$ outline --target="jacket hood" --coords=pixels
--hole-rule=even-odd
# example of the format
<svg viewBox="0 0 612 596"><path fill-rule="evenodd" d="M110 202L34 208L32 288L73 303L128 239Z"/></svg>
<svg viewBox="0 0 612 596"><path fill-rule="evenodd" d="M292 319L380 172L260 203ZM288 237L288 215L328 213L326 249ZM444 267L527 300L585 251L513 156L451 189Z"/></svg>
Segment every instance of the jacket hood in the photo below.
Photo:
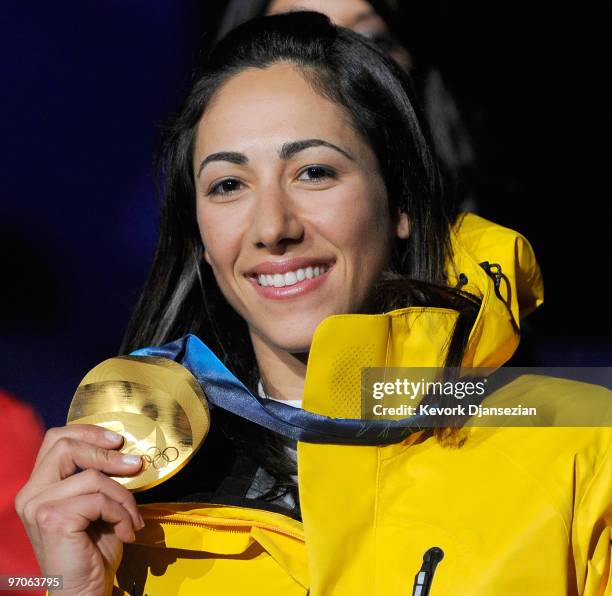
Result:
<svg viewBox="0 0 612 596"><path fill-rule="evenodd" d="M346 314L328 317L316 328L309 356L302 407L312 412L338 418L359 418L361 414L360 390L362 369L368 367L440 367L444 365L449 345L458 317L457 310L429 307L407 307L380 314ZM484 367L493 368L501 366L512 356L520 340L520 320L543 303L543 280L532 247L522 234L473 214L461 214L451 230L452 257L447 266L449 286L457 286L480 299L481 305L467 343L462 366L468 368Z"/></svg>
<svg viewBox="0 0 612 596"><path fill-rule="evenodd" d="M462 214L451 231L451 238L453 258L447 269L450 285L456 285L462 272L468 282L461 288L481 299L481 306L470 336L462 364L466 367L499 367L511 357L519 343L520 335L520 320L532 312L543 303L543 280L533 249L525 237L513 230L500 226L474 214Z"/></svg>

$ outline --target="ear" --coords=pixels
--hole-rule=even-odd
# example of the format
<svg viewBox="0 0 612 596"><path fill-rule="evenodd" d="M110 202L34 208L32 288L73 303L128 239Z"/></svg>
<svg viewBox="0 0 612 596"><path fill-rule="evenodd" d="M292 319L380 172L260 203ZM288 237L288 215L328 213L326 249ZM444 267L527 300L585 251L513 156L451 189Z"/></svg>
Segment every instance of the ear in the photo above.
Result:
<svg viewBox="0 0 612 596"><path fill-rule="evenodd" d="M396 234L398 238L402 239L406 239L410 236L411 230L410 220L405 212L400 212L397 220L396 229Z"/></svg>
<svg viewBox="0 0 612 596"><path fill-rule="evenodd" d="M210 258L209 254L206 248L206 246L203 246L202 249L202 254L205 261L210 265L211 265Z"/></svg>

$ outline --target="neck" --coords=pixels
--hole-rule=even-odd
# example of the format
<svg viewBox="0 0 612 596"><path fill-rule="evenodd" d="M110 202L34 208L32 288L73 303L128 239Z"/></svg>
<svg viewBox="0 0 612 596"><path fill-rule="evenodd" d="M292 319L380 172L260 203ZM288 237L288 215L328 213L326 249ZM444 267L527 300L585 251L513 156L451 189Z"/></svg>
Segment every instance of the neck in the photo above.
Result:
<svg viewBox="0 0 612 596"><path fill-rule="evenodd" d="M255 333L251 332L251 339L265 392L269 396L282 400L302 400L306 373L306 366L308 358L308 352L300 353L291 353L272 346Z"/></svg>

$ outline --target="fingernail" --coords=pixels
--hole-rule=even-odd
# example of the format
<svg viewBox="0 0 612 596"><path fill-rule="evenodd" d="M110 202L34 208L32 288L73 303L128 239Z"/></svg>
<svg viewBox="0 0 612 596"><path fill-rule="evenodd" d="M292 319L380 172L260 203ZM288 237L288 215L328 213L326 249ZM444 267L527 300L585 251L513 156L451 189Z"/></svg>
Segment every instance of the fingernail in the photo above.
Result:
<svg viewBox="0 0 612 596"><path fill-rule="evenodd" d="M138 529L140 530L140 529L144 528L145 524L145 523L141 515L139 515L139 520L140 524Z"/></svg>
<svg viewBox="0 0 612 596"><path fill-rule="evenodd" d="M119 434L115 432L108 430L104 432L104 435L105 439L114 443L118 442L118 441L123 439L122 435Z"/></svg>
<svg viewBox="0 0 612 596"><path fill-rule="evenodd" d="M124 464L129 465L135 465L139 463L141 463L141 457L137 455L129 454L127 454L122 456L122 460Z"/></svg>

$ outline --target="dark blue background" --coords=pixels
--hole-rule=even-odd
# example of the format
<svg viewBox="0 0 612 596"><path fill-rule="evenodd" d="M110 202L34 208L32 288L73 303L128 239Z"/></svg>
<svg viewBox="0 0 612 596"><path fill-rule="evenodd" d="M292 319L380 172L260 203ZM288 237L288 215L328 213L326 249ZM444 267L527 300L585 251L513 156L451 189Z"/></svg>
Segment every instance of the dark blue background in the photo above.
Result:
<svg viewBox="0 0 612 596"><path fill-rule="evenodd" d="M74 3L4 2L2 8L2 97L0 101L2 130L0 233L1 264L0 317L0 386L35 404L48 425L62 424L70 398L82 376L99 361L116 354L127 321L148 270L156 235L156 204L152 159L159 125L175 108L218 16L219 3L106 0ZM502 6L488 13L464 8L454 12L450 2L430 2L426 13L415 2L405 18L418 55L439 64L460 105L473 137L480 168L478 187L481 214L522 231L532 242L540 256L547 286L547 306L532 320L539 364L611 365L610 317L606 314L610 257L607 148L601 128L608 109L601 98L605 68L596 24L604 18L595 10L584 11L561 26Z"/></svg>

